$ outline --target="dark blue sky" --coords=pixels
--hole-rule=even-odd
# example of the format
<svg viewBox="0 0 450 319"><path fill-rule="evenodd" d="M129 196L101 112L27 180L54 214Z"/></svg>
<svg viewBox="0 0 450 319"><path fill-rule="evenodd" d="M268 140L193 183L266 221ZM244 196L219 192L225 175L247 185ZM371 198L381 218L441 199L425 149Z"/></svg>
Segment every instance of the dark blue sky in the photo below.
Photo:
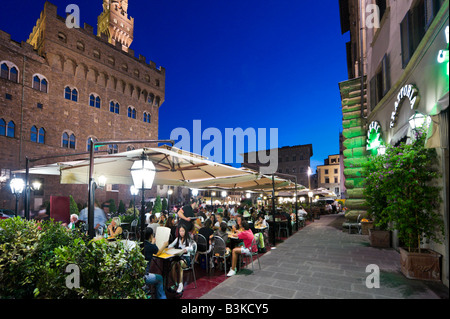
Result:
<svg viewBox="0 0 450 319"><path fill-rule="evenodd" d="M279 147L312 143L313 149L312 166L320 165L327 156L339 152L339 134L342 119L338 82L347 80L345 49L348 35L342 36L340 30L338 0L312 1L306 0L130 0L128 12L135 20L133 50L166 68L166 89L165 102L160 109L159 139L167 139L174 128L183 127L192 132L193 120L201 120L203 130L209 127L219 128L224 136L224 128L278 128L278 143ZM4 1L0 13L0 29L10 33L15 41L26 41L44 5L44 0ZM80 7L82 25L85 21L96 29L97 17L102 10L102 0L52 0L61 16L65 16L65 7L72 2Z"/></svg>

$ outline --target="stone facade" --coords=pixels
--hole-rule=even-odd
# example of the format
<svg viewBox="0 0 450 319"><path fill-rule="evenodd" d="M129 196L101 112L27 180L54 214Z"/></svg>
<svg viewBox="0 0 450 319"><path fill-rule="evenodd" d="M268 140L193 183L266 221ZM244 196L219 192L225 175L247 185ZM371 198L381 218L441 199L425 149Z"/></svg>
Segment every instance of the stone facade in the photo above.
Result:
<svg viewBox="0 0 450 319"><path fill-rule="evenodd" d="M0 124L14 122L14 131L11 137L0 129L0 168L3 174L0 195L0 207L12 208L14 201L7 184L12 171L25 168L25 157L33 158L51 155L86 152L89 138L101 140L158 139L158 114L165 97L165 69L151 61L147 64L145 56L135 57L133 50L129 48L130 41L115 42L103 32L100 36L93 34L93 27L85 24L83 28L67 28L65 19L57 15L57 7L47 1L27 41L19 43L11 39L10 35L0 29L0 62L2 69L0 80ZM50 195L73 195L76 201L82 203L87 202L87 185L60 185L57 177L40 176L44 181L43 201L49 200ZM131 197L128 186L112 186L112 194L97 189L97 200L101 202L108 197L124 200L126 204ZM132 145L120 144L115 147L101 147L103 151L120 152L133 148L140 148L144 144ZM120 18L130 21L127 15L118 15L104 6L104 11L100 16L111 15L111 20L121 24ZM61 158L37 162L33 165L74 159L74 157ZM33 135L33 126L37 129L39 135Z"/></svg>
<svg viewBox="0 0 450 319"><path fill-rule="evenodd" d="M308 178L308 167L310 167L310 160L313 155L312 144L308 144L306 145L286 146L278 149L278 165L277 172L283 174L295 175L297 178L297 183L307 187L309 183ZM254 163L249 163L249 153L244 153L242 166L257 170L262 166L260 162ZM280 177L293 180L294 182L294 178L289 178L289 177L280 175ZM258 160L257 155L256 158Z"/></svg>
<svg viewBox="0 0 450 319"><path fill-rule="evenodd" d="M341 183L340 178L340 155L331 155L324 161L324 165L318 165L317 167L318 183L318 187L328 188L327 189L333 192L340 198L341 191L340 187Z"/></svg>

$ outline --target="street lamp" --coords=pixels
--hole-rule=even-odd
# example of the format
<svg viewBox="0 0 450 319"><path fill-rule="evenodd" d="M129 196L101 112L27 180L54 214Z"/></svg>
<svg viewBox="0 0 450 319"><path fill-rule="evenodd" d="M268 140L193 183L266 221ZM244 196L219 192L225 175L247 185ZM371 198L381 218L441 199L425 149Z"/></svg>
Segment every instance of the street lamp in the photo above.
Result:
<svg viewBox="0 0 450 319"><path fill-rule="evenodd" d="M422 114L418 112L414 112L416 113L409 118L409 123L412 130L417 134L417 133L421 127L423 127L424 123L429 121L429 117Z"/></svg>
<svg viewBox="0 0 450 319"><path fill-rule="evenodd" d="M98 181L98 187L102 188L106 186L106 183L107 179L104 175L100 175L102 176L99 176Z"/></svg>
<svg viewBox="0 0 450 319"><path fill-rule="evenodd" d="M310 214L310 218L312 218L312 210L311 206L313 194L313 192L311 191L308 192L309 202Z"/></svg>
<svg viewBox="0 0 450 319"><path fill-rule="evenodd" d="M36 191L40 189L42 185L40 181L38 180L36 180L32 182L32 188L35 192Z"/></svg>
<svg viewBox="0 0 450 319"><path fill-rule="evenodd" d="M173 193L173 189L171 188L169 188L167 193L168 195L168 205L169 209L168 209L170 213L171 201L171 196Z"/></svg>
<svg viewBox="0 0 450 319"><path fill-rule="evenodd" d="M198 191L199 193L198 189L191 189L192 193L193 196L196 197L198 196Z"/></svg>
<svg viewBox="0 0 450 319"><path fill-rule="evenodd" d="M11 191L15 196L15 217L17 217L18 213L18 200L20 195L23 191L25 187L25 183L23 179L19 178L14 178L10 181L10 185Z"/></svg>
<svg viewBox="0 0 450 319"><path fill-rule="evenodd" d="M133 181L135 188L141 190L141 214L140 218L141 226L141 240L144 241L145 219L145 190L152 188L154 180L156 174L155 167L153 163L147 159L147 156L143 153L140 159L134 162L131 168L131 173Z"/></svg>

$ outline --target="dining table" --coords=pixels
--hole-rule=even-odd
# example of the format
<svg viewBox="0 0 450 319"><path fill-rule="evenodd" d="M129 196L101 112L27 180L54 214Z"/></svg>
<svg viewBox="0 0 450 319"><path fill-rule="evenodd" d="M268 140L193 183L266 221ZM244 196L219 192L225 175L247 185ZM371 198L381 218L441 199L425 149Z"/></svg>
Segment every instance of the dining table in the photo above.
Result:
<svg viewBox="0 0 450 319"><path fill-rule="evenodd" d="M172 261L181 259L180 255L181 255L183 250L179 249L171 248L165 248L161 253L157 254L153 254L153 257L162 262L162 269L158 264L155 259L153 264L159 269L163 278L164 283L164 287L166 294L170 292L170 286L168 278L169 274L169 268Z"/></svg>

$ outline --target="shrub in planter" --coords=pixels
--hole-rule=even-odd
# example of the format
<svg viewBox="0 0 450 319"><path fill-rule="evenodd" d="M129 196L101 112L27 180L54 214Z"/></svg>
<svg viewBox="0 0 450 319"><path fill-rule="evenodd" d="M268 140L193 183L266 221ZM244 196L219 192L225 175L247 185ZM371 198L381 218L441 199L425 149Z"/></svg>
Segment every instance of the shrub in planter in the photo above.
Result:
<svg viewBox="0 0 450 319"><path fill-rule="evenodd" d="M441 201L440 194L440 188L432 184L439 175L436 167L437 157L435 149L424 149L425 139L425 134L419 132L412 144L401 143L398 147L388 146L385 155L374 157L366 164L366 185L365 196L371 211L375 218L377 226L389 230L394 230L388 225L395 225L399 239L405 246L407 252L422 253L421 245L425 239L440 243L444 235L444 225L439 210ZM407 261L401 265L409 265Z"/></svg>
<svg viewBox="0 0 450 319"><path fill-rule="evenodd" d="M146 261L139 248L127 250L121 242L94 241L89 239L79 231L69 231L59 223L48 221L40 223L33 221L25 221L18 217L0 221L0 297L6 298L144 298L145 294L141 288L144 284L143 277L145 273ZM67 274L66 267L70 264L78 265L80 272L80 288L69 289L66 285Z"/></svg>

